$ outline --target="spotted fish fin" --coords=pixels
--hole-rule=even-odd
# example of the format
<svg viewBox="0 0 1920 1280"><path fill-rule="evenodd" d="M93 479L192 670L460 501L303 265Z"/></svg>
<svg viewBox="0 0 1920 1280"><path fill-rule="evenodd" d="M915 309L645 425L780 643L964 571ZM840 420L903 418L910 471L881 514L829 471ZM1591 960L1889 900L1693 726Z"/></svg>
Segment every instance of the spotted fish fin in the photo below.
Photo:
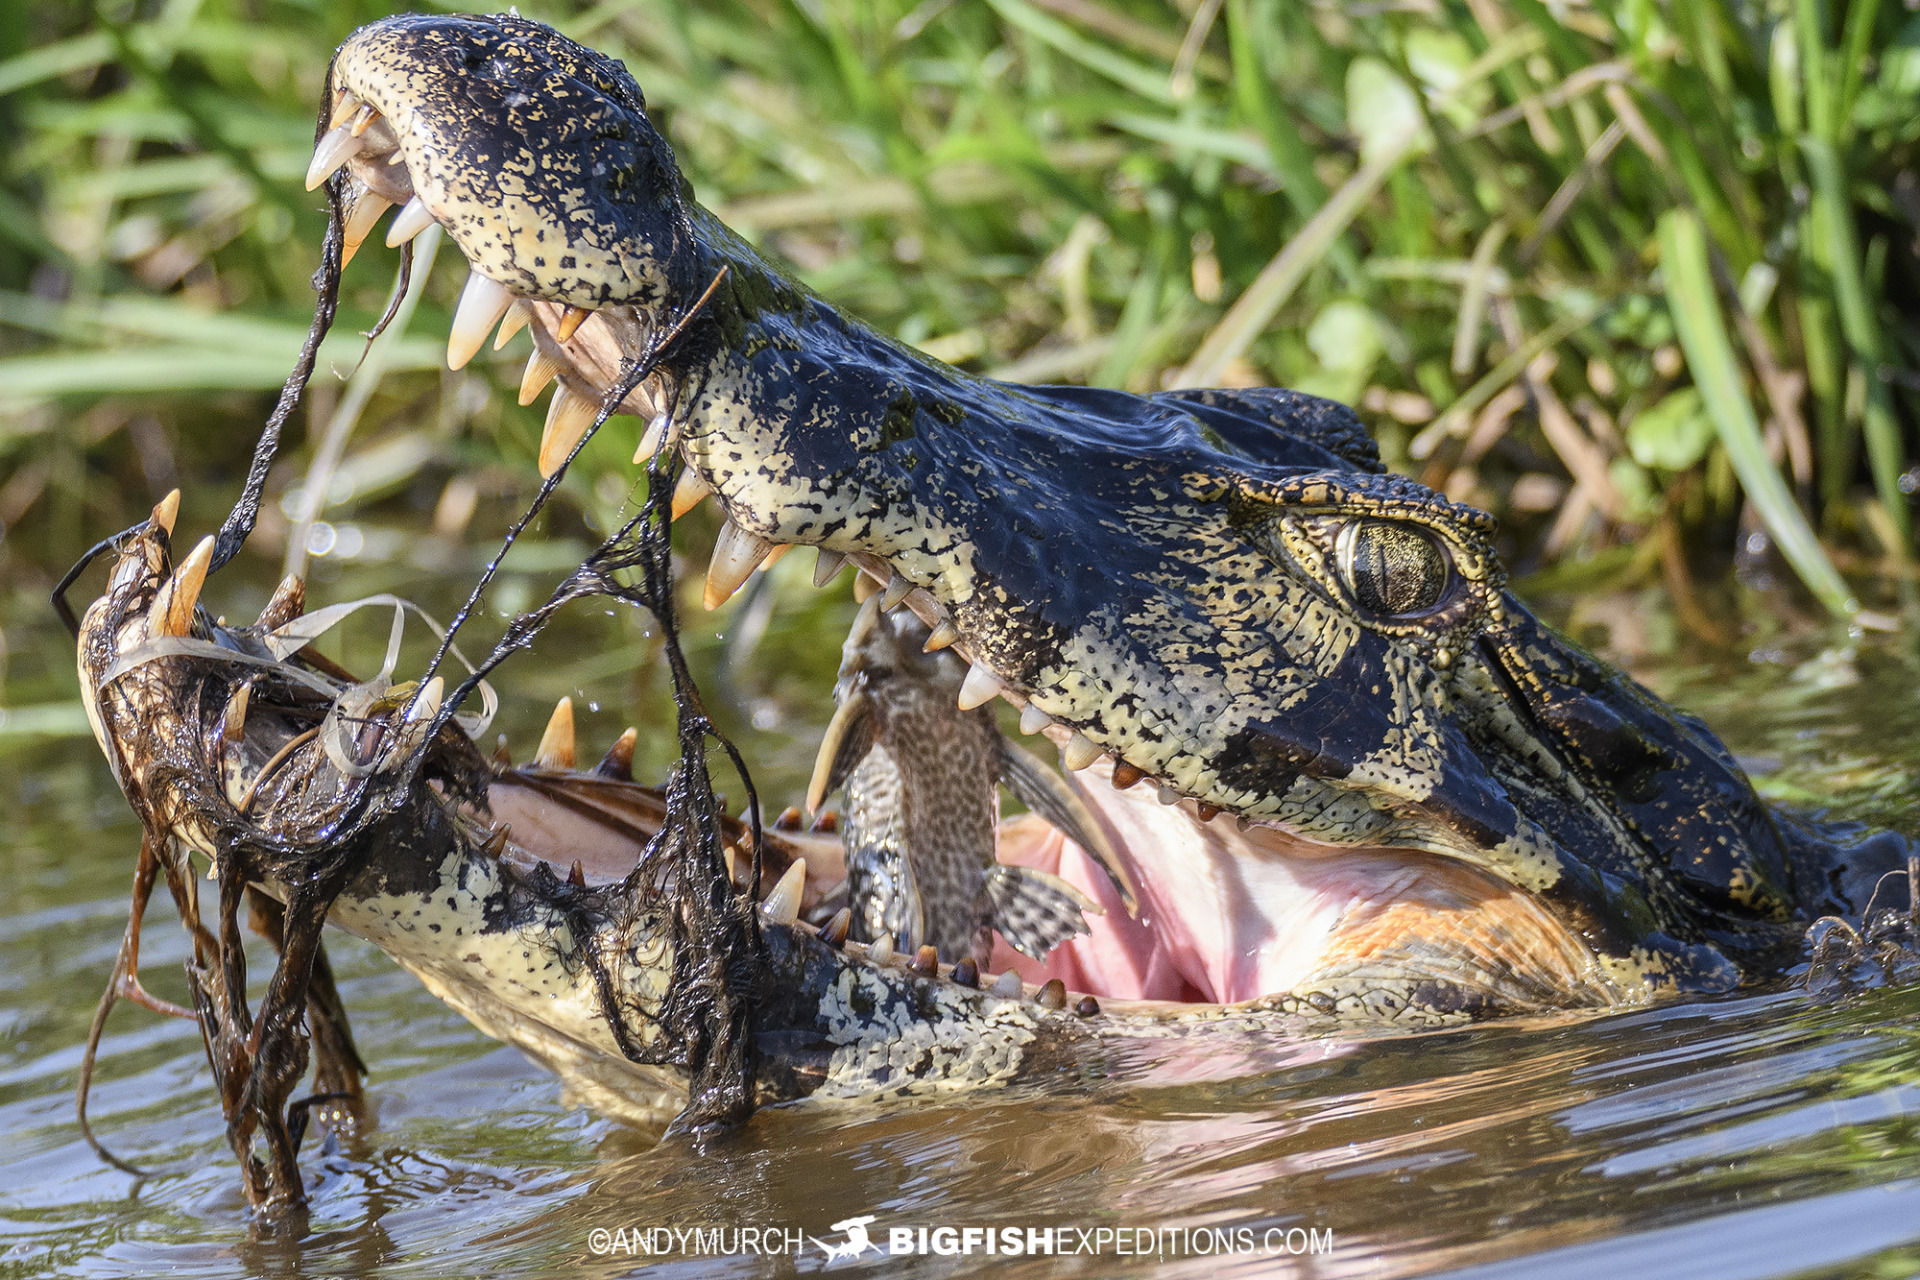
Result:
<svg viewBox="0 0 1920 1280"><path fill-rule="evenodd" d="M1000 781L1028 807L1101 864L1124 900L1130 918L1138 915L1138 898L1131 879L1100 825L1082 801L1047 763L1003 738Z"/></svg>
<svg viewBox="0 0 1920 1280"><path fill-rule="evenodd" d="M991 922L1013 948L1035 959L1043 959L1056 945L1077 934L1091 933L1083 917L1085 912L1104 914L1099 906L1062 878L1031 868L998 864L989 871L981 891L989 906Z"/></svg>

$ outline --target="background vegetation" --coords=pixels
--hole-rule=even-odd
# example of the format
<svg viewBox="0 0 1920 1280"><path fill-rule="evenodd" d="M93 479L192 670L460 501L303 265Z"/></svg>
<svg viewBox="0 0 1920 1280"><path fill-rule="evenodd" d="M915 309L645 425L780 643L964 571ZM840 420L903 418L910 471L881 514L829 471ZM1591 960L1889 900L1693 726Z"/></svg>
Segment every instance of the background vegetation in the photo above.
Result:
<svg viewBox="0 0 1920 1280"><path fill-rule="evenodd" d="M627 60L702 198L814 287L872 323L961 366L1014 379L1128 386L1277 383L1359 406L1394 467L1502 516L1510 564L1563 583L1663 581L1689 631L1725 643L1738 637L1722 584L1781 565L1806 586L1799 608L1884 627L1911 572L1910 453L1920 365L1920 16L1881 0L1593 0L618 0L598 5L529 0L520 9ZM0 20L0 452L13 705L61 698L66 658L36 599L73 554L183 482L190 529L208 528L233 497L245 454L310 315L322 206L301 188L328 51L352 28L395 7L371 0L28 0ZM312 479L313 444L295 439L254 554L260 591L288 555L351 587L450 592L531 489L541 410L514 404L525 339L455 375L440 358L462 273L443 260L408 325L355 382L316 378L307 434L347 441L338 466ZM786 686L829 684L840 601L801 590L802 565L749 596L701 639L713 658L775 642L801 655L771 683L733 701L762 729L782 723ZM493 601L518 608L632 498L632 424L620 418ZM352 264L330 362L346 373L391 286L395 256L374 239ZM523 673L562 692L645 665L651 639L624 621L579 641L586 655Z"/></svg>

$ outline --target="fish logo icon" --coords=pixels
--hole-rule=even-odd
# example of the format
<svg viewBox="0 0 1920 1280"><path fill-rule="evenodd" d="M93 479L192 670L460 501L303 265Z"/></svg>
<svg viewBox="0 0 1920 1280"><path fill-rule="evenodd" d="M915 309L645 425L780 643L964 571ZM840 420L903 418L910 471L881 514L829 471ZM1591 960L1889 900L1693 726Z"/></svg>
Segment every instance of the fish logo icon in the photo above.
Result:
<svg viewBox="0 0 1920 1280"><path fill-rule="evenodd" d="M833 1244L813 1238L813 1242L823 1251L828 1264L861 1256L868 1250L880 1248L870 1239L866 1228L878 1215L868 1214L849 1218L830 1224L830 1230L844 1232L846 1236L845 1243Z"/></svg>

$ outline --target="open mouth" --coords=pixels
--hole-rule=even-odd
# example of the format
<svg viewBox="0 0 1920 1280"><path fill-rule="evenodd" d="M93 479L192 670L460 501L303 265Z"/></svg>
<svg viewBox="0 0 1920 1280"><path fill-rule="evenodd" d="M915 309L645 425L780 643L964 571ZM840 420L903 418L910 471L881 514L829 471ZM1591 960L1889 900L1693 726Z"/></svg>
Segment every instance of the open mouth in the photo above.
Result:
<svg viewBox="0 0 1920 1280"><path fill-rule="evenodd" d="M809 486L771 482L724 432L685 413L687 402L736 374L665 366L638 383L614 409L643 419L635 465L666 453L684 464L671 504L677 517L712 496L725 510L704 581L707 608L721 606L753 575L798 544L817 547L814 583L823 588L851 564L862 601L877 593L885 613L904 606L925 623L927 651L953 650L967 665L953 704L960 714L1002 699L1018 710L1021 733L1049 737L1067 771L1109 783L1081 788L1110 847L1097 859L1041 822L1013 821L998 834L998 860L1055 873L1105 910L1087 937L1071 939L1037 962L1000 946L992 963L1104 997L1234 1002L1295 992L1321 1012L1372 1002L1375 1016L1408 1002L1447 1009L1609 1002L1620 994L1589 948L1510 874L1395 840L1324 842L1271 823L1292 777L1321 766L1312 738L1257 748L1238 781L1229 781L1155 717L1102 690L1106 675L1085 664L1038 686L1009 640L1007 592L964 576L967 552L904 524L848 472ZM687 295L740 261L738 245L709 251L674 290L672 247L727 237L696 205L679 209L671 156L644 123L638 91L612 63L519 20L393 19L350 37L333 66L331 113L308 174L308 187L341 181L349 255L397 208L383 238L397 246L439 223L466 254L470 271L449 335L448 364L456 369L527 328L534 347L518 390L523 406L552 389L538 454L543 477L566 463L639 352L685 314ZM573 143L514 154L513 146L533 124L570 130ZM1336 554L1350 557L1356 524L1343 524ZM1414 601L1429 613L1449 607L1437 592ZM774 311L805 311L806 299L784 298ZM802 447L782 438L763 453Z"/></svg>

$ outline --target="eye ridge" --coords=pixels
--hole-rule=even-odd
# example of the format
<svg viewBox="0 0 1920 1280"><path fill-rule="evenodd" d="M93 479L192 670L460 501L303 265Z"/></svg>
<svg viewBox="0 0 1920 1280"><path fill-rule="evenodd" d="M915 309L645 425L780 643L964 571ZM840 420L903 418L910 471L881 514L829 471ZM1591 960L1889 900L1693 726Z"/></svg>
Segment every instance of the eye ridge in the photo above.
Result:
<svg viewBox="0 0 1920 1280"><path fill-rule="evenodd" d="M1405 618L1430 612L1446 597L1452 578L1450 560L1436 537L1415 525L1385 520L1359 520L1348 526L1340 541L1339 567L1354 601L1373 615L1389 618Z"/></svg>

